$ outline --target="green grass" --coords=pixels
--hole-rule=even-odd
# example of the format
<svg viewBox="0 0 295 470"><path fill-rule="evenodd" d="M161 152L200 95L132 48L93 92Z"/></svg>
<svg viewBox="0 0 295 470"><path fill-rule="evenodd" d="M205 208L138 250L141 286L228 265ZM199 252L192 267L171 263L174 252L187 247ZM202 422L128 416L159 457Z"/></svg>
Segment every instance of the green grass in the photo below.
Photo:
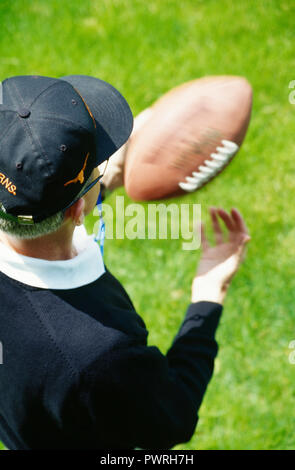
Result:
<svg viewBox="0 0 295 470"><path fill-rule="evenodd" d="M11 75L30 74L57 76L77 73L94 75L111 82L124 93L135 115L173 86L201 76L226 74L245 75L254 88L253 113L248 135L241 151L223 175L199 192L185 197L180 202L200 202L207 221L207 206L238 207L246 218L252 237L246 260L230 289L217 337L220 347L215 373L200 411L200 421L193 439L176 449L295 449L294 425L295 367L288 362L289 342L295 338L295 280L294 273L295 251L295 214L293 202L295 194L294 126L295 108L288 102L289 82L295 79L294 24L295 5L288 0L269 0L236 2L228 0L148 0L102 0L66 1L50 0L4 1L0 2L0 22L1 80ZM182 251L180 240L107 240L105 250L106 264L125 286L150 331L149 344L156 344L165 353L178 329L189 301L191 283L199 253ZM114 205L116 195L126 193L121 189L112 194L108 202Z"/></svg>

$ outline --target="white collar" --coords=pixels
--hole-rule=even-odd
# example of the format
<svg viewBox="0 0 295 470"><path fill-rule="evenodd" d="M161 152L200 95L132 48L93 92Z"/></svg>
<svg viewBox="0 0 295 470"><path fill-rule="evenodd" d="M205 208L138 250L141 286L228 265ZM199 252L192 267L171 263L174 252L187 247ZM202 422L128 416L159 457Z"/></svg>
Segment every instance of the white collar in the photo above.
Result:
<svg viewBox="0 0 295 470"><path fill-rule="evenodd" d="M71 289L83 286L92 282L99 278L105 271L105 269L99 245L95 242L93 236L88 236L84 226L80 226L75 228L73 239L73 243L79 255L69 260L48 261L43 259L29 257L17 253L6 245L0 242L0 271L9 277L28 285L41 288L50 289Z"/></svg>

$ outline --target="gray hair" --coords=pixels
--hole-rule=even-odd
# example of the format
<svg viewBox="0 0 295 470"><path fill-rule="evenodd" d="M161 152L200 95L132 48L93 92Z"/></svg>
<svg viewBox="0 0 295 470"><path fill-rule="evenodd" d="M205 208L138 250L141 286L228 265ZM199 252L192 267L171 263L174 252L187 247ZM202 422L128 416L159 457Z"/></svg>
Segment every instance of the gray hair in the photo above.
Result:
<svg viewBox="0 0 295 470"><path fill-rule="evenodd" d="M56 231L61 227L64 221L65 217L65 211L62 210L40 222L30 225L21 225L14 221L5 219L0 217L0 231L2 231L20 239L32 239L47 235ZM78 198L85 188L92 181L92 177L91 175L83 186L77 197ZM5 211L5 209L0 202L0 210Z"/></svg>

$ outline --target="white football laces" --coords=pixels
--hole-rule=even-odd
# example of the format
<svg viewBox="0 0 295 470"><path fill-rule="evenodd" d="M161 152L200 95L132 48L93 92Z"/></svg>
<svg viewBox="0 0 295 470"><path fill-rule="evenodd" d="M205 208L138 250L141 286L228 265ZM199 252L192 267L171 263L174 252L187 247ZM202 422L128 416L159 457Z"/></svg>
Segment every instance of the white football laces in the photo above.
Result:
<svg viewBox="0 0 295 470"><path fill-rule="evenodd" d="M221 140L222 146L218 146L216 149L216 153L210 153L212 160L205 160L204 164L199 167L197 172L192 172L192 176L186 176L186 182L179 182L180 188L188 192L192 192L196 190L202 186L207 182L213 178L224 168L238 151L239 147L236 143L228 140Z"/></svg>

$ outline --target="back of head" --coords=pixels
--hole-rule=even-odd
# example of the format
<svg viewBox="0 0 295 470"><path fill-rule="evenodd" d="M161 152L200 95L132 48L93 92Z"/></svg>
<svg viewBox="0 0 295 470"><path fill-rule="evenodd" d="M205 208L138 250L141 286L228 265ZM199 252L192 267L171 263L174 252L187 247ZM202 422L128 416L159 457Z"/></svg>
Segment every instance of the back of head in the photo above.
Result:
<svg viewBox="0 0 295 470"><path fill-rule="evenodd" d="M54 230L62 223L65 210L79 198L87 188L87 183L94 168L107 159L125 143L132 131L133 119L129 106L121 94L109 84L97 78L84 76L71 76L60 79L37 76L19 76L5 79L0 88L0 228L21 237L39 236Z"/></svg>

